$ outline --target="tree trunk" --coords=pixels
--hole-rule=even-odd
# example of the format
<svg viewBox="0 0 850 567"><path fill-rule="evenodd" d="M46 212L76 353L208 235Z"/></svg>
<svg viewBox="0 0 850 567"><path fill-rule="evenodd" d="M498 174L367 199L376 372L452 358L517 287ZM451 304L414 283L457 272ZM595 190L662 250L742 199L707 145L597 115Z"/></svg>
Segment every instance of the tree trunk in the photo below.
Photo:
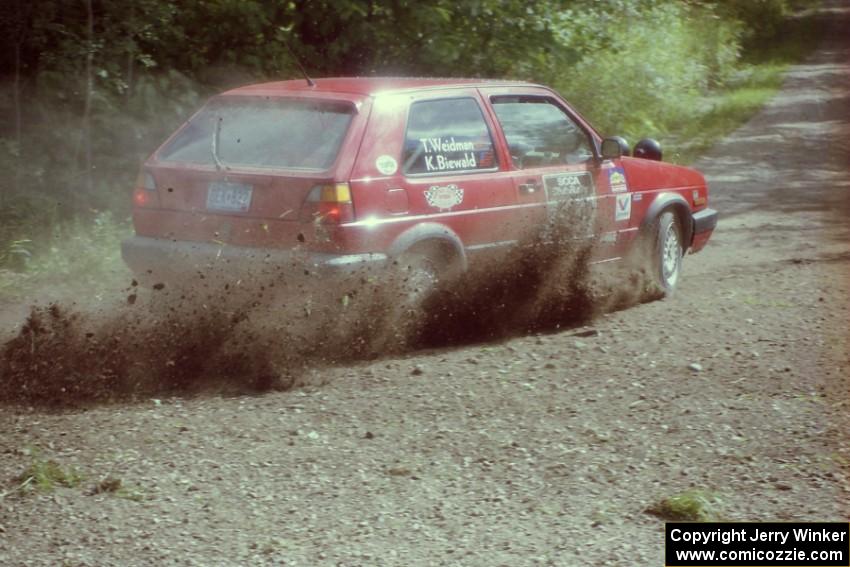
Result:
<svg viewBox="0 0 850 567"><path fill-rule="evenodd" d="M136 52L135 35L135 2L131 2L130 7L127 54L126 71L126 82L125 103L129 104L134 91L135 69L135 56Z"/></svg>
<svg viewBox="0 0 850 567"><path fill-rule="evenodd" d="M14 51L14 69L13 92L13 99L15 122L15 140L16 146L15 167L13 183L13 195L19 194L20 184L20 180L22 148L22 114L20 90L21 74L21 48L26 35L26 23L22 12L20 0L16 1L16 9L17 25L21 28L15 30ZM6 195L0 190L0 205L4 204Z"/></svg>
<svg viewBox="0 0 850 567"><path fill-rule="evenodd" d="M22 115L20 91L20 77L21 73L20 64L20 59L21 43L16 40L14 48L14 76L13 91L15 122L15 138L16 146L15 167L13 187L13 195L19 195L22 146ZM5 195L0 192L0 205L3 205Z"/></svg>
<svg viewBox="0 0 850 567"><path fill-rule="evenodd" d="M91 110L94 86L93 67L94 45L94 17L92 4L92 0L85 0L87 15L87 44L86 67L86 84L85 103L83 119L83 138L86 187L90 195L93 186L92 169L91 119Z"/></svg>

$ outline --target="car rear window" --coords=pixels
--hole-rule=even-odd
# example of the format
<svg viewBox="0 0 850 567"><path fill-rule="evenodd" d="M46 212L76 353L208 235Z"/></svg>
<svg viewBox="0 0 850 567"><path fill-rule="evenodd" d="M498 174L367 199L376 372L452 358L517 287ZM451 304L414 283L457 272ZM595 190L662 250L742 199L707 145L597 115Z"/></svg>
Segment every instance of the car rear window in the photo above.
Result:
<svg viewBox="0 0 850 567"><path fill-rule="evenodd" d="M327 170L336 159L355 112L353 105L347 102L268 98L223 97L212 101L185 125L159 154L159 160L203 164L214 164L218 161L225 166L241 166L315 170Z"/></svg>
<svg viewBox="0 0 850 567"><path fill-rule="evenodd" d="M497 162L490 133L478 103L472 98L430 100L414 103L411 107L408 120L403 157L403 171L407 174L439 174L496 169Z"/></svg>

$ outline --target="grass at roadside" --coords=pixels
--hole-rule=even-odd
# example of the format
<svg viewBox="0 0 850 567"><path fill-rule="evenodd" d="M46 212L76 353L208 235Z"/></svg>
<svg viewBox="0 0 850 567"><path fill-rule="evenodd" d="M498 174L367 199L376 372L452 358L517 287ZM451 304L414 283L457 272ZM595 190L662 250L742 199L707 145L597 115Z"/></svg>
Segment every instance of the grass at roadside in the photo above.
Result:
<svg viewBox="0 0 850 567"><path fill-rule="evenodd" d="M791 65L801 62L817 47L823 23L809 6L784 22L771 39L749 47L744 53L740 69L728 84L706 96L692 114L670 130L675 133L671 137L665 159L674 163L685 164L691 163L716 143L752 118L777 92L782 85L785 73Z"/></svg>
<svg viewBox="0 0 850 567"><path fill-rule="evenodd" d="M681 125L671 144L672 150L665 155L665 159L674 163L690 164L718 141L732 132L751 118L773 97L781 86L783 75L790 63L767 63L753 66L741 72L738 80L730 86L705 98L702 109L696 112L692 120Z"/></svg>
<svg viewBox="0 0 850 567"><path fill-rule="evenodd" d="M117 220L108 212L99 212L90 219L77 219L57 224L51 227L42 227L34 223L22 224L19 228L20 237L6 245L5 254L14 255L14 269L0 269L0 303L17 303L41 295L46 289L50 292L41 299L74 297L86 302L103 300L108 293L128 284L131 276L120 258L120 241L132 231L128 220Z"/></svg>
<svg viewBox="0 0 850 567"><path fill-rule="evenodd" d="M35 490L46 492L53 490L57 486L72 488L78 486L82 480L82 476L72 468L62 466L54 460L46 459L37 454L33 454L31 462L19 476L14 479L16 485L15 490L19 492L29 492Z"/></svg>
<svg viewBox="0 0 850 567"><path fill-rule="evenodd" d="M74 467L62 465L54 459L46 458L37 447L27 446L18 452L29 458L29 462L20 474L11 479L6 490L0 492L0 500L12 495L22 496L35 493L48 493L60 487L65 488L83 488L83 484L87 477ZM107 474L84 492L89 496L100 495L110 495L118 498L139 502L147 498L147 494L138 485L126 483L120 478Z"/></svg>
<svg viewBox="0 0 850 567"><path fill-rule="evenodd" d="M649 507L646 512L669 521L692 521L701 522L716 521L720 520L719 508L721 500L714 492L696 489L693 489L665 498Z"/></svg>

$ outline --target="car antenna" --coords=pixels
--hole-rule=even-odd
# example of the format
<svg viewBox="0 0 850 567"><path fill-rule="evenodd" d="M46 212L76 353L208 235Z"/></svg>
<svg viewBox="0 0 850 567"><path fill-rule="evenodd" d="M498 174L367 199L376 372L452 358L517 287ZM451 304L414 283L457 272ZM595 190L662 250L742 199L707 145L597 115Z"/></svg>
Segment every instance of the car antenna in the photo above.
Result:
<svg viewBox="0 0 850 567"><path fill-rule="evenodd" d="M315 83L308 75L305 69L299 60L291 49L288 43L284 40L283 42L288 52L298 68L304 77L309 87L315 87Z"/></svg>

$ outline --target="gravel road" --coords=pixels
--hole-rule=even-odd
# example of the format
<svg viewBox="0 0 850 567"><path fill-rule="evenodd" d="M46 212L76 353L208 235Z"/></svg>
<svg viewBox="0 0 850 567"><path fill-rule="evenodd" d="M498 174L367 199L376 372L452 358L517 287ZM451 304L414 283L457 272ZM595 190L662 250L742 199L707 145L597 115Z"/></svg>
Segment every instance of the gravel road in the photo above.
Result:
<svg viewBox="0 0 850 567"><path fill-rule="evenodd" d="M781 93L757 116L695 164L708 178L722 219L712 242L701 254L686 259L683 284L676 297L602 315L587 327L460 348L419 352L346 366L312 368L302 388L253 396L172 398L62 412L5 406L0 414L0 565L225 565L378 566L663 565L663 521L645 511L660 500L690 489L704 490L718 516L734 521L850 520L850 363L848 337L850 314L850 37L850 9L834 1L829 34L810 60L791 69ZM79 484L47 491L21 491L16 479L29 464L51 460L80 474Z"/></svg>

